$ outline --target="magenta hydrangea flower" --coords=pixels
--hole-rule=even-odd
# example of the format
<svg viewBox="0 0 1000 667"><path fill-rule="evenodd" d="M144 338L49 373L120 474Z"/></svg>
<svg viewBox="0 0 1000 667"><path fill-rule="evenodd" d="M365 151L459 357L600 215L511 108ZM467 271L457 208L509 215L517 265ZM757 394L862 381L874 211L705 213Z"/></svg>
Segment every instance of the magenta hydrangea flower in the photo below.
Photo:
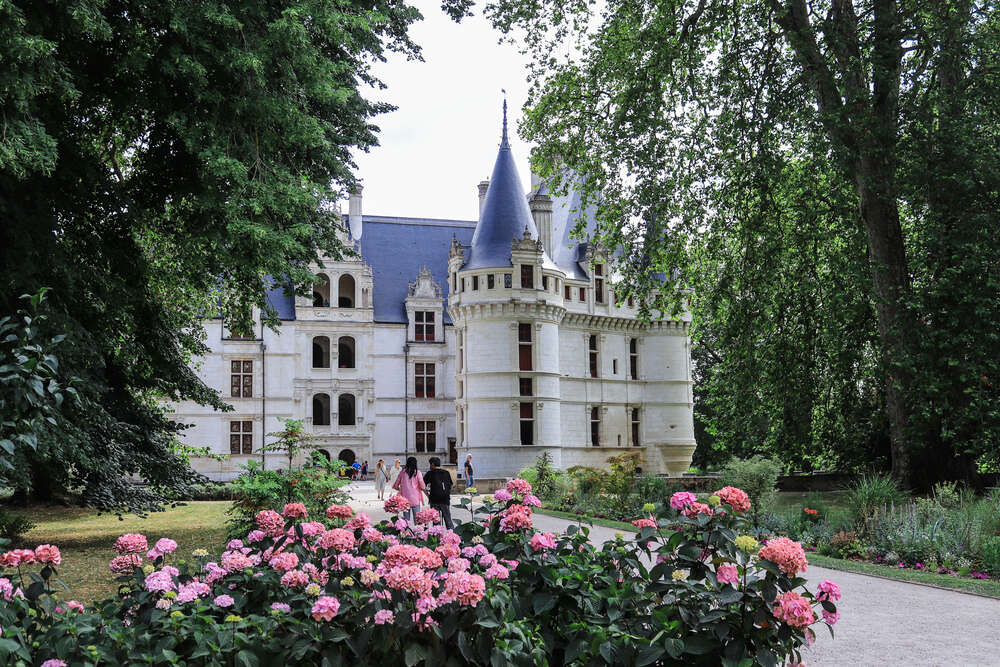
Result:
<svg viewBox="0 0 1000 667"><path fill-rule="evenodd" d="M718 582L721 584L731 584L735 587L738 583L738 570L736 566L729 564L724 564L719 566L716 573Z"/></svg>
<svg viewBox="0 0 1000 667"><path fill-rule="evenodd" d="M126 534L121 536L117 539L113 548L117 552L121 554L138 554L148 550L147 538L141 534Z"/></svg>
<svg viewBox="0 0 1000 667"><path fill-rule="evenodd" d="M670 501L670 506L674 509L679 511L685 507L694 503L697 502L697 496L692 493L684 491L677 492L672 495Z"/></svg>
<svg viewBox="0 0 1000 667"><path fill-rule="evenodd" d="M776 601L772 611L775 618L783 621L794 627L804 627L810 625L816 621L814 612L808 600L796 592L786 591Z"/></svg>
<svg viewBox="0 0 1000 667"><path fill-rule="evenodd" d="M840 588L837 584L829 580L822 580L817 587L818 591L817 599L821 601L826 600L837 601L841 599L842 595Z"/></svg>
<svg viewBox="0 0 1000 667"><path fill-rule="evenodd" d="M217 606L223 608L227 608L233 606L234 600L231 596L224 594L214 597L213 603Z"/></svg>
<svg viewBox="0 0 1000 667"><path fill-rule="evenodd" d="M40 667L66 667L67 663L60 659L49 659L43 662L42 662Z"/></svg>
<svg viewBox="0 0 1000 667"><path fill-rule="evenodd" d="M154 547L160 554L169 554L175 551L178 546L177 542L168 538L161 538L156 543Z"/></svg>
<svg viewBox="0 0 1000 667"><path fill-rule="evenodd" d="M513 496L510 492L505 489L498 489L493 495L496 500L502 502L506 502L512 500Z"/></svg>
<svg viewBox="0 0 1000 667"><path fill-rule="evenodd" d="M532 489L531 484L525 480L520 478L514 478L516 479L509 480L506 485L506 489L513 494L524 496L531 493Z"/></svg>
<svg viewBox="0 0 1000 667"><path fill-rule="evenodd" d="M142 557L138 554L131 553L118 556L111 560L109 564L109 569L116 574L129 574L134 568L142 566L143 562Z"/></svg>
<svg viewBox="0 0 1000 667"><path fill-rule="evenodd" d="M532 536L530 544L534 551L538 551L556 548L555 537L553 533L547 532L545 533L537 533Z"/></svg>
<svg viewBox="0 0 1000 667"><path fill-rule="evenodd" d="M338 505L334 504L326 509L326 514L328 518L350 519L354 514L354 510L348 505Z"/></svg>
<svg viewBox="0 0 1000 667"><path fill-rule="evenodd" d="M401 495L397 494L385 501L384 506L384 510L389 514L397 515L403 512L410 508L410 502Z"/></svg>
<svg viewBox="0 0 1000 667"><path fill-rule="evenodd" d="M839 620L840 616L840 612L830 612L824 609L822 613L824 621L829 625L834 625Z"/></svg>
<svg viewBox="0 0 1000 667"><path fill-rule="evenodd" d="M530 494L526 494L522 500L523 504L532 507L541 507L542 505L540 500L537 496Z"/></svg>
<svg viewBox="0 0 1000 667"><path fill-rule="evenodd" d="M279 602L275 602L270 605L270 609L277 611L286 613L290 612L291 608L288 604Z"/></svg>
<svg viewBox="0 0 1000 667"><path fill-rule="evenodd" d="M315 602L311 610L312 618L318 621L330 621L336 616L339 610L340 604L338 599L330 596L321 596Z"/></svg>
<svg viewBox="0 0 1000 667"><path fill-rule="evenodd" d="M36 547L34 551L35 558L39 563L46 564L59 565L62 560L59 548L52 545L44 544Z"/></svg>
<svg viewBox="0 0 1000 667"><path fill-rule="evenodd" d="M390 610L382 609L375 613L374 618L375 625L393 624L395 621L395 616Z"/></svg>

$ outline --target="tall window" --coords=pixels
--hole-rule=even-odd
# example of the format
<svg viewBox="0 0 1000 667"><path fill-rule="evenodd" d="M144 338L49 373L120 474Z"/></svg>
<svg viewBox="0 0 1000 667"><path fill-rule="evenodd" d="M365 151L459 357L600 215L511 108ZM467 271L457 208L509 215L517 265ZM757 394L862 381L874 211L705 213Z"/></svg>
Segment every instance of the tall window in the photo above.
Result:
<svg viewBox="0 0 1000 667"><path fill-rule="evenodd" d="M526 371L532 370L532 328L530 323L519 323L518 328L518 342L519 364L519 370Z"/></svg>
<svg viewBox="0 0 1000 667"><path fill-rule="evenodd" d="M548 291L549 287L549 278L550 277L542 275L542 288L544 291Z"/></svg>
<svg viewBox="0 0 1000 667"><path fill-rule="evenodd" d="M435 364L431 363L415 363L415 396L418 398L431 398L435 396Z"/></svg>
<svg viewBox="0 0 1000 667"><path fill-rule="evenodd" d="M253 362L250 360L233 360L231 363L231 393L232 397L252 397L253 371Z"/></svg>
<svg viewBox="0 0 1000 667"><path fill-rule="evenodd" d="M472 284L472 288L474 292L479 290L479 276L473 276Z"/></svg>
<svg viewBox="0 0 1000 667"><path fill-rule="evenodd" d="M432 452L436 451L436 421L415 421L415 446L417 452Z"/></svg>
<svg viewBox="0 0 1000 667"><path fill-rule="evenodd" d="M603 268L603 264L595 264L595 303L604 303L604 287Z"/></svg>
<svg viewBox="0 0 1000 667"><path fill-rule="evenodd" d="M589 369L591 378L598 378L598 347L597 336L593 334L589 336L588 343Z"/></svg>
<svg viewBox="0 0 1000 667"><path fill-rule="evenodd" d="M355 352L355 340L349 336L343 336L338 339L338 367L344 369L351 369L355 368L356 357Z"/></svg>
<svg viewBox="0 0 1000 667"><path fill-rule="evenodd" d="M632 380L638 380L638 342L636 338L631 338L629 341L629 362L630 376Z"/></svg>
<svg viewBox="0 0 1000 667"><path fill-rule="evenodd" d="M504 287L508 289L512 287L512 274L508 273L504 273Z"/></svg>
<svg viewBox="0 0 1000 667"><path fill-rule="evenodd" d="M432 311L415 311L414 338L415 341L431 341L435 340L435 313Z"/></svg>
<svg viewBox="0 0 1000 667"><path fill-rule="evenodd" d="M338 398L338 425L355 425L356 421L355 408L355 397L351 394L341 394Z"/></svg>
<svg viewBox="0 0 1000 667"><path fill-rule="evenodd" d="M520 267L520 278L521 288L526 289L533 288L533 265L523 264Z"/></svg>
<svg viewBox="0 0 1000 667"><path fill-rule="evenodd" d="M330 425L330 411L331 406L330 395L323 393L313 395L312 405L313 411L313 424L326 426Z"/></svg>
<svg viewBox="0 0 1000 667"><path fill-rule="evenodd" d="M627 299L627 303L628 307L633 307L634 305L634 299L632 295L630 294Z"/></svg>
<svg viewBox="0 0 1000 667"><path fill-rule="evenodd" d="M253 438L252 429L252 421L230 421L230 455L252 454L252 442Z"/></svg>
<svg viewBox="0 0 1000 667"><path fill-rule="evenodd" d="M528 377L521 377L519 380L519 395L523 397L528 397L533 396L533 383L532 378Z"/></svg>
<svg viewBox="0 0 1000 667"><path fill-rule="evenodd" d="M330 284L329 277L325 274L321 273L317 275L318 282L314 283L313 290L313 307L328 307L330 304Z"/></svg>
<svg viewBox="0 0 1000 667"><path fill-rule="evenodd" d="M353 277L348 274L343 274L338 281L338 306L342 308L354 308L355 304L355 282Z"/></svg>
<svg viewBox="0 0 1000 667"><path fill-rule="evenodd" d="M324 336L318 336L313 338L312 345L313 359L312 364L313 368L330 368L330 341L328 337Z"/></svg>
<svg viewBox="0 0 1000 667"><path fill-rule="evenodd" d="M579 291L579 299L582 303L586 301L586 288L580 286Z"/></svg>
<svg viewBox="0 0 1000 667"><path fill-rule="evenodd" d="M631 408L631 437L632 445L638 447L640 444L640 412L639 408Z"/></svg>
<svg viewBox="0 0 1000 667"><path fill-rule="evenodd" d="M465 342L465 333L462 329L457 332L457 344L458 348L457 355L457 369L459 373L465 370L464 362Z"/></svg>
<svg viewBox="0 0 1000 667"><path fill-rule="evenodd" d="M533 403L529 402L520 402L520 417L519 421L520 425L520 441L522 445L533 445L534 421Z"/></svg>
<svg viewBox="0 0 1000 667"><path fill-rule="evenodd" d="M570 285L565 285L564 283L564 299L568 301L572 299L571 292L572 289Z"/></svg>
<svg viewBox="0 0 1000 667"><path fill-rule="evenodd" d="M592 446L600 446L600 418L599 407L591 407L590 416L590 420L591 442Z"/></svg>
<svg viewBox="0 0 1000 667"><path fill-rule="evenodd" d="M494 274L488 274L487 277L487 289L494 289L495 287L495 278Z"/></svg>
<svg viewBox="0 0 1000 667"><path fill-rule="evenodd" d="M465 292L466 290L466 285L465 278L463 277L460 282L461 286L461 292Z"/></svg>

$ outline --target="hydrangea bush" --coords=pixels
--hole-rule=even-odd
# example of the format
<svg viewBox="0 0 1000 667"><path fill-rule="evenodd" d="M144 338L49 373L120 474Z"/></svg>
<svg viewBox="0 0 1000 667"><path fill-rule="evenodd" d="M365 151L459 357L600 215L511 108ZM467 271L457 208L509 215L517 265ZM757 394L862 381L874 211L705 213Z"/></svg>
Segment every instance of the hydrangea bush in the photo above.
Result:
<svg viewBox="0 0 1000 667"><path fill-rule="evenodd" d="M598 546L589 542L586 528L557 535L533 528L531 486L518 478L480 508L461 500L473 519L449 531L436 524L436 512L421 512L415 525L398 517L409 505L397 496L385 502L394 519L376 525L344 504L328 507L322 524L299 502L257 513L252 531L228 543L217 559L199 549L188 562L177 560L176 543L166 537L153 543L141 534L122 535L109 567L119 575L119 595L87 610L75 602L64 602L53 586L61 556L52 545L0 555L0 662L57 665L108 663L277 665L282 664L337 664L546 665L775 665L801 661L800 647L814 639L816 624L834 625L840 591L833 582L822 581L815 594L803 589L806 561L800 545L785 539L761 545L746 531L747 498L738 488L723 489L703 503L691 494L676 494L664 510L636 520L640 532ZM40 572L30 569L44 558Z"/></svg>

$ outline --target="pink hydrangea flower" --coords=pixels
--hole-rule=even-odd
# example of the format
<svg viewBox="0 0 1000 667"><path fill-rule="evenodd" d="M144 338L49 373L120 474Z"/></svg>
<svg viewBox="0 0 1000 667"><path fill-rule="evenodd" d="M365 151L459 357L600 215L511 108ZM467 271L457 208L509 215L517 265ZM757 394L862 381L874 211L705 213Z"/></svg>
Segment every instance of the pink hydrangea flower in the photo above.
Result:
<svg viewBox="0 0 1000 667"><path fill-rule="evenodd" d="M49 659L43 662L42 662L40 667L66 667L67 663L60 659Z"/></svg>
<svg viewBox="0 0 1000 667"><path fill-rule="evenodd" d="M160 591L161 592L175 590L176 587L170 573L164 570L158 570L147 575L144 581L144 585L147 591L152 592Z"/></svg>
<svg viewBox="0 0 1000 667"><path fill-rule="evenodd" d="M288 604L279 602L275 602L270 605L270 609L281 612L287 613L291 611L291 607Z"/></svg>
<svg viewBox="0 0 1000 667"><path fill-rule="evenodd" d="M236 550L244 548L244 543L238 539L233 539L227 544L226 549L229 550ZM261 533L261 537L263 537L263 533Z"/></svg>
<svg viewBox="0 0 1000 667"><path fill-rule="evenodd" d="M837 584L829 580L822 580L817 587L819 592L816 598L821 601L826 600L837 601L841 599L842 595L840 588Z"/></svg>
<svg viewBox="0 0 1000 667"><path fill-rule="evenodd" d="M335 528L322 533L317 540L316 544L319 548L328 549L332 549L338 552L348 552L354 549L356 541L353 532L345 529Z"/></svg>
<svg viewBox="0 0 1000 667"><path fill-rule="evenodd" d="M530 483L523 479L519 478L514 478L516 479L509 480L506 485L506 489L513 494L524 496L531 493L532 489Z"/></svg>
<svg viewBox="0 0 1000 667"><path fill-rule="evenodd" d="M397 494L385 501L384 505L384 509L388 514L397 515L409 509L411 505L409 501L401 495Z"/></svg>
<svg viewBox="0 0 1000 667"><path fill-rule="evenodd" d="M313 521L300 523L300 525L302 532L305 537L313 537L322 533L327 528L321 522Z"/></svg>
<svg viewBox="0 0 1000 667"><path fill-rule="evenodd" d="M509 572L507 568L497 563L487 569L483 576L487 579L505 579L509 578Z"/></svg>
<svg viewBox="0 0 1000 667"><path fill-rule="evenodd" d="M65 603L68 608L74 611L81 613L85 612L85 608L83 604L75 600L70 600Z"/></svg>
<svg viewBox="0 0 1000 667"><path fill-rule="evenodd" d="M786 537L779 537L768 541L766 545L758 553L759 557L777 564L780 569L789 576L794 576L799 573L806 571L808 564L804 551L800 544Z"/></svg>
<svg viewBox="0 0 1000 667"><path fill-rule="evenodd" d="M513 496L510 492L505 489L498 489L493 495L496 500L502 502L506 502L512 500Z"/></svg>
<svg viewBox="0 0 1000 667"><path fill-rule="evenodd" d="M62 560L59 548L52 545L43 544L36 547L34 551L35 558L39 563L46 564L59 565Z"/></svg>
<svg viewBox="0 0 1000 667"><path fill-rule="evenodd" d="M169 538L161 538L156 543L154 547L160 554L169 554L175 551L178 546L177 542Z"/></svg>
<svg viewBox="0 0 1000 667"><path fill-rule="evenodd" d="M433 589L437 584L433 581L431 573L416 565L401 565L392 568L386 573L385 578L386 585L390 588L407 591L416 597L430 594Z"/></svg>
<svg viewBox="0 0 1000 667"><path fill-rule="evenodd" d="M719 497L722 503L730 505L735 512L747 512L751 507L751 503L748 495L743 490L730 486L726 486L713 494Z"/></svg>
<svg viewBox="0 0 1000 667"><path fill-rule="evenodd" d="M261 510L255 517L255 521L258 528L273 537L280 537L284 532L284 520L281 515L272 510Z"/></svg>
<svg viewBox="0 0 1000 667"><path fill-rule="evenodd" d="M464 558L458 557L449 561L447 568L448 572L456 572L467 571L471 565L469 560Z"/></svg>
<svg viewBox="0 0 1000 667"><path fill-rule="evenodd" d="M464 606L475 607L485 594L485 580L481 576L467 572L447 573L445 579L444 592L439 596L440 602L456 602Z"/></svg>
<svg viewBox="0 0 1000 667"><path fill-rule="evenodd" d="M234 604L234 600L231 596L224 594L214 597L213 603L217 606L222 608L226 608L230 607Z"/></svg>
<svg viewBox="0 0 1000 667"><path fill-rule="evenodd" d="M286 572L295 569L299 563L299 558L295 553L289 552L282 552L272 557L269 562L270 566L274 569L280 572Z"/></svg>
<svg viewBox="0 0 1000 667"><path fill-rule="evenodd" d="M111 560L109 564L109 569L116 574L126 574L131 573L134 568L142 566L143 562L142 557L137 554L131 553L118 556Z"/></svg>
<svg viewBox="0 0 1000 667"><path fill-rule="evenodd" d="M354 515L354 510L348 505L335 505L337 504L329 506L326 510L326 514L328 518L349 519Z"/></svg>
<svg viewBox="0 0 1000 667"><path fill-rule="evenodd" d="M254 530L247 534L247 543L255 543L260 541L266 538L267 534L260 530Z"/></svg>
<svg viewBox="0 0 1000 667"><path fill-rule="evenodd" d="M706 504L698 502L693 502L682 509L682 514L690 518L694 518L699 514L705 514L709 516L713 516L713 510Z"/></svg>
<svg viewBox="0 0 1000 667"><path fill-rule="evenodd" d="M371 519L367 513L359 513L358 515L352 518L343 525L345 529L353 531L359 529L363 529L371 525Z"/></svg>
<svg viewBox="0 0 1000 667"><path fill-rule="evenodd" d="M163 554L154 548L151 549L146 552L146 558L151 561L155 561L156 559L161 558Z"/></svg>
<svg viewBox="0 0 1000 667"><path fill-rule="evenodd" d="M677 492L672 495L670 501L670 506L677 511L681 510L685 507L697 502L697 496L692 493L684 491Z"/></svg>
<svg viewBox="0 0 1000 667"><path fill-rule="evenodd" d="M138 554L148 550L147 538L141 534L126 534L121 536L117 539L113 548L117 552L121 554Z"/></svg>
<svg viewBox="0 0 1000 667"><path fill-rule="evenodd" d="M657 523L654 519L650 518L642 518L631 521L632 525L641 530L643 528L648 527L653 528L657 528Z"/></svg>
<svg viewBox="0 0 1000 667"><path fill-rule="evenodd" d="M287 518L296 519L306 518L308 511L304 504L300 503L287 503L282 510L282 515Z"/></svg>
<svg viewBox="0 0 1000 667"><path fill-rule="evenodd" d="M510 533L522 529L531 528L533 524L531 508L525 505L517 504L510 506L501 513L500 527L502 531Z"/></svg>
<svg viewBox="0 0 1000 667"><path fill-rule="evenodd" d="M327 596L321 596L315 602L311 610L312 619L319 621L330 621L337 615L340 605L338 598Z"/></svg>
<svg viewBox="0 0 1000 667"><path fill-rule="evenodd" d="M180 586L176 600L179 603L187 603L199 598L204 597L210 594L211 590L210 586L204 582L196 581L192 581Z"/></svg>
<svg viewBox="0 0 1000 667"><path fill-rule="evenodd" d="M435 550L443 559L448 560L459 556L461 552L458 546L451 544L440 544Z"/></svg>
<svg viewBox="0 0 1000 667"><path fill-rule="evenodd" d="M729 564L724 564L719 566L716 573L718 582L721 584L731 584L736 587L738 583L738 570L736 566Z"/></svg>
<svg viewBox="0 0 1000 667"><path fill-rule="evenodd" d="M440 520L440 513L435 509L431 508L427 508L417 513L416 518L417 522L423 524L433 524Z"/></svg>
<svg viewBox="0 0 1000 667"><path fill-rule="evenodd" d="M301 588L306 586L311 582L308 574L301 570L291 570L284 573L280 579L280 583L285 586L292 588Z"/></svg>
<svg viewBox="0 0 1000 667"><path fill-rule="evenodd" d="M840 612L830 612L824 609L822 612L823 618L826 623L831 626L837 623L840 617Z"/></svg>
<svg viewBox="0 0 1000 667"><path fill-rule="evenodd" d="M524 496L522 502L526 505L532 507L541 507L542 505L541 501L536 495L528 494Z"/></svg>
<svg viewBox="0 0 1000 667"><path fill-rule="evenodd" d="M556 543L554 534L549 532L544 533L537 533L532 536L530 544L533 550L537 552L543 550L552 549L556 547Z"/></svg>
<svg viewBox="0 0 1000 667"><path fill-rule="evenodd" d="M804 627L810 625L816 621L814 612L808 600L796 592L787 591L776 600L772 612L774 617L785 622L794 627Z"/></svg>
<svg viewBox="0 0 1000 667"><path fill-rule="evenodd" d="M375 625L393 624L395 621L395 616L390 610L382 609L375 613L374 618Z"/></svg>
<svg viewBox="0 0 1000 667"><path fill-rule="evenodd" d="M383 540L383 534L378 530L370 526L367 526L362 529L362 539L369 542L379 542Z"/></svg>
<svg viewBox="0 0 1000 667"><path fill-rule="evenodd" d="M227 573L247 569L253 567L255 563L253 559L237 551L227 551L222 556L220 560L221 566Z"/></svg>

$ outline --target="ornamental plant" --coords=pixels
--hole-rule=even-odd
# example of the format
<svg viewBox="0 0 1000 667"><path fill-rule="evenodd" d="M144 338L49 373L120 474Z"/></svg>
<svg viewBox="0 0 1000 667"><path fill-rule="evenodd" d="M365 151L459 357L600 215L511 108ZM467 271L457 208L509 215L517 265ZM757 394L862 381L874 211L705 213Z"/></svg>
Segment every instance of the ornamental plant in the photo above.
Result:
<svg viewBox="0 0 1000 667"><path fill-rule="evenodd" d="M680 494L660 513L645 517L639 534L596 546L588 540L588 530L572 526L563 536L535 531L532 513L536 499L528 482L516 478L503 489L506 500L473 507L463 499L473 518L452 531L429 523L410 523L397 516L379 523L334 505L321 515L338 523L331 529L299 502L258 512L247 535L230 541L215 559L200 550L181 560L172 541L131 534L118 539L112 569L120 575L118 595L89 609L65 602L51 585L62 557L53 545L0 554L0 662L34 664L127 663L217 665L337 664L601 665L774 665L800 661L799 648L814 638L816 624L834 625L840 591L832 582L821 582L815 594L803 589L806 562L800 546L790 540L757 544L744 517L745 494L735 488L702 502Z"/></svg>

